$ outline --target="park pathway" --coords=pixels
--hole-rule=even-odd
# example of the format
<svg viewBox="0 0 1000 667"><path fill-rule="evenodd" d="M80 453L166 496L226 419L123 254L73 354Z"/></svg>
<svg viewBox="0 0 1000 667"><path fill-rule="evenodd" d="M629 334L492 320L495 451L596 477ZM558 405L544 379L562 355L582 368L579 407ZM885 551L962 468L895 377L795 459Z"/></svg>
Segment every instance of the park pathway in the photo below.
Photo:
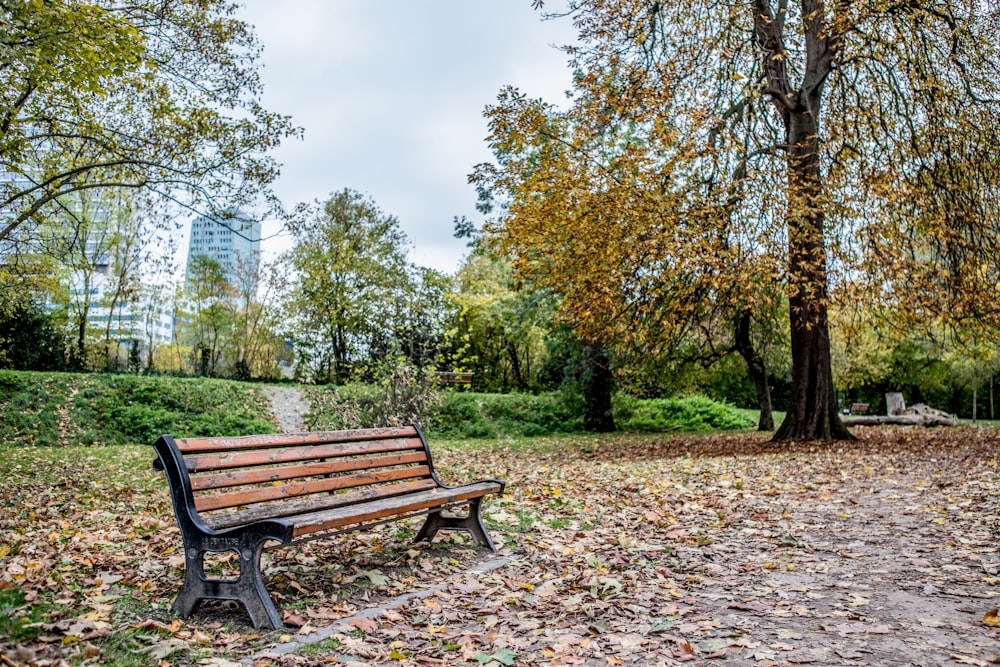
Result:
<svg viewBox="0 0 1000 667"><path fill-rule="evenodd" d="M263 385L263 391L270 403L270 411L277 421L282 431L288 433L306 431L305 416L309 408L308 402L304 396L301 388L296 386L272 385Z"/></svg>

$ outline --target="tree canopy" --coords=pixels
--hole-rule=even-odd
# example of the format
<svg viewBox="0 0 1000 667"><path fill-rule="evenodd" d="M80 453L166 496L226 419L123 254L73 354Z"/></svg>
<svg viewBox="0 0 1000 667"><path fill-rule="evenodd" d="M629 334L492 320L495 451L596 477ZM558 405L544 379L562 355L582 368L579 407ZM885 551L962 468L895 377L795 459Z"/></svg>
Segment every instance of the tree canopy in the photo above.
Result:
<svg viewBox="0 0 1000 667"><path fill-rule="evenodd" d="M750 312L766 329L776 304L787 309L792 350L792 399L777 439L850 438L836 413L832 379L828 309L832 299L876 301L899 322L999 324L1000 226L995 197L1000 175L1000 86L996 8L985 3L876 1L869 3L755 0L749 3L570 0L568 12L578 29L580 44L568 49L576 76L571 101L565 111L507 88L487 111L496 164L478 166L472 180L503 204L493 226L521 273L546 281L565 296L564 311L575 326L607 341L633 340L654 351L694 327L714 336L720 324Z"/></svg>
<svg viewBox="0 0 1000 667"><path fill-rule="evenodd" d="M371 199L355 191L345 189L304 211L288 224L295 243L287 255L294 273L289 309L290 321L294 322L296 344L313 377L321 381L339 382L348 379L354 363L364 358L371 345L381 343L401 322L396 314L409 283L409 264L406 258L407 239L396 218L381 211Z"/></svg>
<svg viewBox="0 0 1000 667"><path fill-rule="evenodd" d="M276 163L264 153L284 138L298 134L289 119L263 109L258 102L261 87L256 68L260 49L250 26L235 18L236 4L223 0L139 0L132 2L97 0L90 2L32 0L0 3L0 211L4 211L0 239L8 238L17 227L65 208L60 198L68 193L106 187L143 189L204 212L228 209L262 198L276 204L266 187L278 175Z"/></svg>

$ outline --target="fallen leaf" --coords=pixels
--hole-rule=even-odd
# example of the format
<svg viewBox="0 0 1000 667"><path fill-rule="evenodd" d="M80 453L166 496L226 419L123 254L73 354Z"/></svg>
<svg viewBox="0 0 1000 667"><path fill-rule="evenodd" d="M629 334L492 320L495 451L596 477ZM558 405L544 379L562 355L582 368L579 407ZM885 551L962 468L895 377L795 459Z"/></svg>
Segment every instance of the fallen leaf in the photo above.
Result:
<svg viewBox="0 0 1000 667"><path fill-rule="evenodd" d="M376 630L379 624L375 621L370 619L352 619L346 623L351 626L356 628L364 632L368 632Z"/></svg>

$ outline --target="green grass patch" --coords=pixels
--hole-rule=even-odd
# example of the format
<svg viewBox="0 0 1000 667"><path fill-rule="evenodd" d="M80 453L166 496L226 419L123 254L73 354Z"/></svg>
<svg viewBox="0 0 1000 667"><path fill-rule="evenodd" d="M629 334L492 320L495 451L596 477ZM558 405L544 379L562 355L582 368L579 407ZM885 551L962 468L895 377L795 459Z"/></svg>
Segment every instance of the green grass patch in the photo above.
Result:
<svg viewBox="0 0 1000 667"><path fill-rule="evenodd" d="M127 375L49 373L0 371L0 437L4 443L34 446L52 446L62 444L105 445L113 444L152 443L160 434L169 433L180 437L215 436L273 432L277 429L268 414L268 403L256 385L203 378L180 378Z"/></svg>
<svg viewBox="0 0 1000 667"><path fill-rule="evenodd" d="M29 605L23 592L18 589L0 589L0 637L7 637L13 642L20 642L33 639L42 634L41 623L47 619L48 606L37 604Z"/></svg>
<svg viewBox="0 0 1000 667"><path fill-rule="evenodd" d="M581 398L569 393L559 392L536 395L524 394L484 394L464 392L446 392L440 405L434 407L428 417L428 434L435 437L462 438L495 438L500 436L520 438L528 438L556 434L578 433L583 431L583 408Z"/></svg>
<svg viewBox="0 0 1000 667"><path fill-rule="evenodd" d="M322 655L340 648L341 642L333 638L329 638L313 643L304 645L299 648L297 653L306 656L317 656Z"/></svg>

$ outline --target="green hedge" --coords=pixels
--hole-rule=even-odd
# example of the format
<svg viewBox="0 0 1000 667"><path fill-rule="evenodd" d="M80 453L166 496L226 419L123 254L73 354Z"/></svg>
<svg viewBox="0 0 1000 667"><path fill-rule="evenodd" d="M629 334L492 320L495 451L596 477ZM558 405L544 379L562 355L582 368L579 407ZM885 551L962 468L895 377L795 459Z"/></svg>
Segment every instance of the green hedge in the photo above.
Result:
<svg viewBox="0 0 1000 667"><path fill-rule="evenodd" d="M259 385L224 380L126 375L49 373L0 371L0 443L49 446L65 443L95 445L135 443L150 444L160 435L167 432L180 437L239 435L276 432L276 428ZM429 409L421 421L430 437L460 438L527 437L583 432L583 399L570 391L538 394L487 394L447 391ZM700 396L678 399L641 400L619 395L614 400L615 419L619 431L652 432L671 430L696 431L751 428L754 424L731 407ZM311 430L369 426L379 401L377 390L359 385L333 388L317 387L306 390L313 407L306 421Z"/></svg>
<svg viewBox="0 0 1000 667"><path fill-rule="evenodd" d="M428 433L435 436L465 438L488 438L502 435L531 437L544 435L583 432L583 401L573 394L557 392L537 395L519 394L483 394L460 392L446 392L441 403L433 408L427 420Z"/></svg>
<svg viewBox="0 0 1000 667"><path fill-rule="evenodd" d="M672 399L648 399L640 400L625 396L617 396L614 402L616 425L619 430L635 432L654 432L668 430L699 431L746 429L755 426L754 422L741 414L728 405L703 396L695 396Z"/></svg>

